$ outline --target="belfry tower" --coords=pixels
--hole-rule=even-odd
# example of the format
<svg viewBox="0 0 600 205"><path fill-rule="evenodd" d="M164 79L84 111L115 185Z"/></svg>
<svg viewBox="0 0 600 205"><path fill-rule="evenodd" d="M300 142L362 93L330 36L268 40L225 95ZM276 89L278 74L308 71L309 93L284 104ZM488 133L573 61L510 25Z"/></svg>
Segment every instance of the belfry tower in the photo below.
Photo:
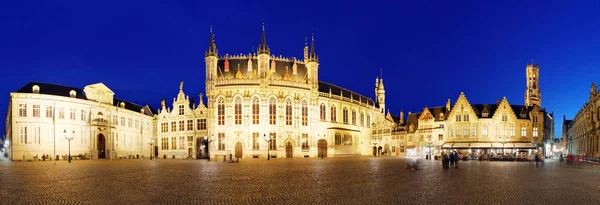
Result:
<svg viewBox="0 0 600 205"><path fill-rule="evenodd" d="M539 87L539 66L536 64L532 63L527 65L526 68L526 77L527 87L525 93L525 105L527 106L531 106L536 105L541 107L541 90Z"/></svg>

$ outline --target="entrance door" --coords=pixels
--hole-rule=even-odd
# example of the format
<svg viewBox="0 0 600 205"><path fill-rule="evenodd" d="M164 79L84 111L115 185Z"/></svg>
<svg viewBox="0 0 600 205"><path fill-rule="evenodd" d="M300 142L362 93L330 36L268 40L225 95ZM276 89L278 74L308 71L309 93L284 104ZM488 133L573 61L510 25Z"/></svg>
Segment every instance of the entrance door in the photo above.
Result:
<svg viewBox="0 0 600 205"><path fill-rule="evenodd" d="M156 144L154 147L154 154L155 156L153 157L157 158L159 155L158 151L158 147Z"/></svg>
<svg viewBox="0 0 600 205"><path fill-rule="evenodd" d="M293 156L293 148L291 142L288 142L286 146L286 158L292 158Z"/></svg>
<svg viewBox="0 0 600 205"><path fill-rule="evenodd" d="M242 144L241 142L237 142L235 148L235 157L238 158L242 158Z"/></svg>
<svg viewBox="0 0 600 205"><path fill-rule="evenodd" d="M106 146L105 142L105 138L104 135L100 134L98 136L98 141L97 145L98 149L98 157L99 159L106 158L106 150L105 146Z"/></svg>
<svg viewBox="0 0 600 205"><path fill-rule="evenodd" d="M323 139L322 139L318 141L318 157L324 158L322 157L327 157L327 141Z"/></svg>
<svg viewBox="0 0 600 205"><path fill-rule="evenodd" d="M208 159L209 155L208 141L200 138L198 138L196 142L197 142L197 159Z"/></svg>
<svg viewBox="0 0 600 205"><path fill-rule="evenodd" d="M192 148L189 148L188 151L188 158L192 158L193 154L192 152L193 152Z"/></svg>
<svg viewBox="0 0 600 205"><path fill-rule="evenodd" d="M374 146L373 149L373 155L376 156L377 154L377 147Z"/></svg>

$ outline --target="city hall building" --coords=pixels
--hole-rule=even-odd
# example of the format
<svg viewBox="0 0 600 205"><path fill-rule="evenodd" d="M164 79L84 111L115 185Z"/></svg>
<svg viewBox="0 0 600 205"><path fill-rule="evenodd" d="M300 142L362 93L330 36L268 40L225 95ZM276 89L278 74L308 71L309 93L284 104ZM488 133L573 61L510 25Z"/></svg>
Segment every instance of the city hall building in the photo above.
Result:
<svg viewBox="0 0 600 205"><path fill-rule="evenodd" d="M596 85L592 81L589 98L586 103L585 103L573 118L572 120L567 120L563 117L563 136L566 143L567 153L571 155L577 155L591 158L600 156L600 94Z"/></svg>

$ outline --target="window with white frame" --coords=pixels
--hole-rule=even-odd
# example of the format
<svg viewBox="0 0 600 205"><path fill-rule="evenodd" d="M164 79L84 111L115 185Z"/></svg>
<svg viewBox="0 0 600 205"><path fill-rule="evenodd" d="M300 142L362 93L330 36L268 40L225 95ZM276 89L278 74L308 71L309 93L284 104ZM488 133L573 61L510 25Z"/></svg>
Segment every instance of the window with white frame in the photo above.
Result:
<svg viewBox="0 0 600 205"><path fill-rule="evenodd" d="M18 110L19 114L19 117L27 117L27 104L22 103L24 104L19 104L19 110L18 108L19 112Z"/></svg>
<svg viewBox="0 0 600 205"><path fill-rule="evenodd" d="M326 106L323 104L321 104L320 107L320 120L322 121L326 121Z"/></svg>
<svg viewBox="0 0 600 205"><path fill-rule="evenodd" d="M525 137L526 135L526 127L521 127L521 137Z"/></svg>
<svg viewBox="0 0 600 205"><path fill-rule="evenodd" d="M176 121L172 121L174 122L171 122L171 132L176 132L177 130Z"/></svg>
<svg viewBox="0 0 600 205"><path fill-rule="evenodd" d="M19 140L20 144L28 144L27 133L27 126L22 126L24 127L20 127L20 131L19 133L20 135Z"/></svg>
<svg viewBox="0 0 600 205"><path fill-rule="evenodd" d="M177 148L177 137L171 137L171 148L172 150L176 150Z"/></svg>
<svg viewBox="0 0 600 205"><path fill-rule="evenodd" d="M507 128L505 127L503 127L502 130L502 136L508 136Z"/></svg>
<svg viewBox="0 0 600 205"><path fill-rule="evenodd" d="M477 136L477 127L475 126L474 125L471 129L472 133L471 131L473 137Z"/></svg>
<svg viewBox="0 0 600 205"><path fill-rule="evenodd" d="M351 121L353 125L356 125L356 110L352 110L352 114L351 118L352 120Z"/></svg>
<svg viewBox="0 0 600 205"><path fill-rule="evenodd" d="M308 134L302 134L302 141L301 139L302 145L302 150L308 150L310 148L309 145Z"/></svg>
<svg viewBox="0 0 600 205"><path fill-rule="evenodd" d="M370 126L370 116L368 113L366 117L367 121L365 122L367 122L366 127L369 128Z"/></svg>
<svg viewBox="0 0 600 205"><path fill-rule="evenodd" d="M121 117L120 122L121 120L121 126L123 126L123 128L126 124L126 122L125 117Z"/></svg>
<svg viewBox="0 0 600 205"><path fill-rule="evenodd" d="M364 126L362 127L366 126L364 124L364 112L361 111L360 114L360 126Z"/></svg>
<svg viewBox="0 0 600 205"><path fill-rule="evenodd" d="M343 123L347 124L348 122L348 111L346 107L344 107L343 110Z"/></svg>
<svg viewBox="0 0 600 205"><path fill-rule="evenodd" d="M128 118L128 127L131 127L129 128L133 127L133 120L130 118Z"/></svg>
<svg viewBox="0 0 600 205"><path fill-rule="evenodd" d="M332 122L336 122L337 121L336 116L336 108L335 106L331 106L331 120Z"/></svg>
<svg viewBox="0 0 600 205"><path fill-rule="evenodd" d="M218 121L218 125L224 125L225 113L224 99L223 98L219 98L217 101L217 111Z"/></svg>
<svg viewBox="0 0 600 205"><path fill-rule="evenodd" d="M484 136L488 136L488 127L487 126L483 126L482 129L482 135Z"/></svg>
<svg viewBox="0 0 600 205"><path fill-rule="evenodd" d="M218 146L218 150L225 150L225 133L218 133L218 140L217 142Z"/></svg>
<svg viewBox="0 0 600 205"><path fill-rule="evenodd" d="M515 136L515 128L516 127L512 126L510 128L510 136L513 137Z"/></svg>
<svg viewBox="0 0 600 205"><path fill-rule="evenodd" d="M184 110L185 106L183 105L179 105L178 109L179 108L178 112L179 110L179 115L184 115Z"/></svg>
<svg viewBox="0 0 600 205"><path fill-rule="evenodd" d="M179 145L180 149L185 149L185 145L184 147L185 143L185 137L179 137Z"/></svg>
<svg viewBox="0 0 600 205"><path fill-rule="evenodd" d="M33 117L40 117L40 106L38 103L37 105L33 105L32 114L33 112Z"/></svg>
<svg viewBox="0 0 600 205"><path fill-rule="evenodd" d="M74 108L70 108L70 118L71 120L75 120L76 118L76 109Z"/></svg>
<svg viewBox="0 0 600 205"><path fill-rule="evenodd" d="M240 97L238 97L235 99L234 106L234 123L237 125L241 125L242 123L242 101Z"/></svg>
<svg viewBox="0 0 600 205"><path fill-rule="evenodd" d="M538 127L534 127L533 130L533 137L538 137Z"/></svg>
<svg viewBox="0 0 600 205"><path fill-rule="evenodd" d="M179 122L179 131L184 131L185 129L185 123L184 125L185 121L181 120Z"/></svg>
<svg viewBox="0 0 600 205"><path fill-rule="evenodd" d="M82 109L81 112L81 121L87 121L87 112L86 111Z"/></svg>
<svg viewBox="0 0 600 205"><path fill-rule="evenodd" d="M464 132L463 130L464 136L469 136L469 127L468 126L464 126L463 128Z"/></svg>
<svg viewBox="0 0 600 205"><path fill-rule="evenodd" d="M161 132L164 133L168 132L168 124L167 122L163 122L162 124L161 122Z"/></svg>
<svg viewBox="0 0 600 205"><path fill-rule="evenodd" d="M40 144L40 142L41 128L39 127L33 127L33 144ZM28 143L31 144L31 142Z"/></svg>
<svg viewBox="0 0 600 205"><path fill-rule="evenodd" d="M252 149L254 150L258 150L260 149L259 144L259 133L253 133L252 136Z"/></svg>
<svg viewBox="0 0 600 205"><path fill-rule="evenodd" d="M188 131L192 131L194 127L193 126L193 120L187 120L187 129Z"/></svg>
<svg viewBox="0 0 600 205"><path fill-rule="evenodd" d="M46 106L46 117L49 118L53 118L53 106Z"/></svg>

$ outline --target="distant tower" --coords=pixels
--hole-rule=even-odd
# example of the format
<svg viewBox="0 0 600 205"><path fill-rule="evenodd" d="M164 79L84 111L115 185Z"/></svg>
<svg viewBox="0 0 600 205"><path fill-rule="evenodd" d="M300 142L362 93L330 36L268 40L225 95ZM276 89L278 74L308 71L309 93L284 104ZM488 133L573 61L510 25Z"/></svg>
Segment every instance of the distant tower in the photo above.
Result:
<svg viewBox="0 0 600 205"><path fill-rule="evenodd" d="M380 109L380 112L384 112L385 110L385 91L383 82L383 78L379 79L379 80L376 79L376 83L378 81L378 84L376 86L376 93L377 101L379 105Z"/></svg>
<svg viewBox="0 0 600 205"><path fill-rule="evenodd" d="M308 74L307 72L308 77L308 81L314 84L318 84L318 66L319 68L318 60L318 56L316 55L314 34L313 34L310 48L310 52L308 56L308 61L306 65L308 69Z"/></svg>
<svg viewBox="0 0 600 205"><path fill-rule="evenodd" d="M263 22L262 31L262 35L261 42L258 48L258 72L262 78L268 75L269 70L270 60L270 48L267 46L266 41L265 27Z"/></svg>
<svg viewBox="0 0 600 205"><path fill-rule="evenodd" d="M216 45L214 41L214 36L212 31L212 27L211 25L210 31L208 47L205 54L206 72L206 81L210 81L215 79L217 75L217 73L218 51L217 50Z"/></svg>
<svg viewBox="0 0 600 205"><path fill-rule="evenodd" d="M525 105L527 106L531 106L536 105L541 107L541 90L539 87L539 66L536 64L532 63L527 65L526 68L526 76L527 88L525 92Z"/></svg>

